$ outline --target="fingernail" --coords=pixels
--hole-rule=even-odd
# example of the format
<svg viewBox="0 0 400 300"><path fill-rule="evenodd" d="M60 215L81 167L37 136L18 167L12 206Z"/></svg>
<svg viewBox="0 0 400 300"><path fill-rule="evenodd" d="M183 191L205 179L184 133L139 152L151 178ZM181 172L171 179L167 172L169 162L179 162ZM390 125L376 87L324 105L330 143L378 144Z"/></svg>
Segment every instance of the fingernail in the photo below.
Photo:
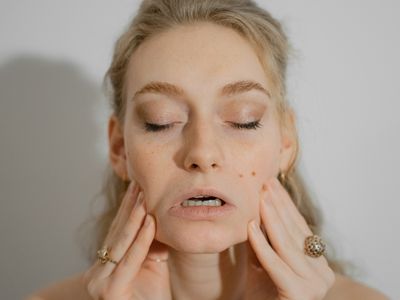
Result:
<svg viewBox="0 0 400 300"><path fill-rule="evenodd" d="M142 204L143 202L144 196L143 195L143 191L140 191L138 195L138 200L137 200L139 204Z"/></svg>
<svg viewBox="0 0 400 300"><path fill-rule="evenodd" d="M144 224L145 227L149 227L149 226L151 223L151 216L148 214L147 213Z"/></svg>
<svg viewBox="0 0 400 300"><path fill-rule="evenodd" d="M143 193L141 190L137 196L135 204L134 203L135 208L141 205L143 201Z"/></svg>
<svg viewBox="0 0 400 300"><path fill-rule="evenodd" d="M131 181L129 186L130 192L130 193L134 193L132 192L136 189L135 188L136 185L134 181Z"/></svg>
<svg viewBox="0 0 400 300"><path fill-rule="evenodd" d="M267 193L264 197L264 202L266 205L270 205L271 203L271 199L269 197L271 196Z"/></svg>
<svg viewBox="0 0 400 300"><path fill-rule="evenodd" d="M254 220L253 219L250 223L251 228L253 231L257 231L258 227L257 222Z"/></svg>

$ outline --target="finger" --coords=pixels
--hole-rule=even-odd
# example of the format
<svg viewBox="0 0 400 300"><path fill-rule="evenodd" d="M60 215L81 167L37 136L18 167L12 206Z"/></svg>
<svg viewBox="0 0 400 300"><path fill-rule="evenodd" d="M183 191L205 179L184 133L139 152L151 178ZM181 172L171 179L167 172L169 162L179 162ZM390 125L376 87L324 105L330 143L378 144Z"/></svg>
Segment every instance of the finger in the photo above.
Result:
<svg viewBox="0 0 400 300"><path fill-rule="evenodd" d="M271 182L272 190L276 192L277 196L273 202L277 210L279 205L286 210L291 217L287 219L292 220L292 224L296 224L298 229L303 233L303 237L298 241L300 248L304 250L304 246L305 238L313 234L313 233L307 222L294 203L291 197L284 187L281 184L277 178L273 178ZM326 262L325 258L322 255L320 258ZM276 199L280 199L282 201L277 201Z"/></svg>
<svg viewBox="0 0 400 300"><path fill-rule="evenodd" d="M161 262L162 261L166 261L169 257L168 247L164 244L156 240L154 240L151 245L150 249L149 250L148 257L150 260L151 261Z"/></svg>
<svg viewBox="0 0 400 300"><path fill-rule="evenodd" d="M257 271L265 271L264 267L261 265L252 246L251 246L250 242L247 242L246 245L248 264L250 266Z"/></svg>
<svg viewBox="0 0 400 300"><path fill-rule="evenodd" d="M307 229L302 228L293 212L291 211L291 207L287 206L287 202L292 202L291 199L288 199L289 195L283 193L278 185L276 178L272 178L268 183L267 186L269 193L269 198L275 209L275 210L286 229L286 230L291 236L299 250L303 250L305 238L309 235L312 234L310 230L307 225Z"/></svg>
<svg viewBox="0 0 400 300"><path fill-rule="evenodd" d="M168 259L169 257L168 246L154 239L151 244L147 255L141 267L148 269L157 274L161 276L165 276L165 274L169 274Z"/></svg>
<svg viewBox="0 0 400 300"><path fill-rule="evenodd" d="M127 216L133 207L137 197L139 190L139 186L132 180L122 200L119 208L113 220L104 242L105 245L112 243L112 238L119 229L125 222Z"/></svg>
<svg viewBox="0 0 400 300"><path fill-rule="evenodd" d="M290 220L293 220L299 229L303 232L305 236L311 235L312 232L303 216L301 214L296 206L292 200L291 196L289 194L286 190L281 184L277 178L273 177L269 182L268 185L273 192L281 201L275 203L280 204L280 207L285 208L288 213L291 217Z"/></svg>
<svg viewBox="0 0 400 300"><path fill-rule="evenodd" d="M293 239L286 229L272 202L270 191L267 191L261 202L260 212L262 221L265 226L266 231L273 248L286 264L297 274L301 276L310 272L310 267L307 261L306 261L304 253L298 248Z"/></svg>
<svg viewBox="0 0 400 300"><path fill-rule="evenodd" d="M321 256L317 258L307 256L304 251L304 244L306 237L313 234L311 230L308 226L304 218L300 213L292 201L290 196L281 184L276 178L273 178L268 185L271 197L271 201L283 223L292 236L300 251L304 253L304 257L311 268L314 268L317 273L324 277L327 272L328 263L325 257Z"/></svg>
<svg viewBox="0 0 400 300"><path fill-rule="evenodd" d="M294 296L289 297L295 299L296 295L303 294L305 286L308 290L306 292L313 294L313 288L318 287L318 291L321 285L324 286L331 286L334 280L326 281L322 280L316 273L312 273L315 276L305 281L303 277L296 274L293 270L273 249L266 241L258 225L252 226L255 222L251 221L248 227L249 240L259 261L266 271L278 290L285 294L289 294L294 292ZM333 275L332 271L328 270L326 273Z"/></svg>
<svg viewBox="0 0 400 300"><path fill-rule="evenodd" d="M131 245L122 259L116 268L113 273L113 280L122 286L128 286L134 279L146 257L155 235L155 226L153 218L151 215L147 214L144 223L139 232L136 239Z"/></svg>
<svg viewBox="0 0 400 300"><path fill-rule="evenodd" d="M259 226L254 220L248 224L248 233L249 241L259 262L266 271L271 279L278 287L285 288L285 282L289 282L294 279L295 275L292 270L278 255L267 242Z"/></svg>
<svg viewBox="0 0 400 300"><path fill-rule="evenodd" d="M144 217L146 214L146 210L144 204L144 195L142 190L138 196L134 207L130 212L128 217L124 225L120 227L119 231L114 233L112 239L110 254L112 259L118 262L123 258L126 252L135 239L137 235ZM102 277L107 277L113 272L115 268L115 264L111 263L107 263L107 264L103 266Z"/></svg>
<svg viewBox="0 0 400 300"><path fill-rule="evenodd" d="M140 186L138 184L134 184L134 186L131 190L129 195L127 195L122 202L119 211L119 225L117 226L123 226L126 222L132 210L136 204L138 199L139 192L142 190Z"/></svg>

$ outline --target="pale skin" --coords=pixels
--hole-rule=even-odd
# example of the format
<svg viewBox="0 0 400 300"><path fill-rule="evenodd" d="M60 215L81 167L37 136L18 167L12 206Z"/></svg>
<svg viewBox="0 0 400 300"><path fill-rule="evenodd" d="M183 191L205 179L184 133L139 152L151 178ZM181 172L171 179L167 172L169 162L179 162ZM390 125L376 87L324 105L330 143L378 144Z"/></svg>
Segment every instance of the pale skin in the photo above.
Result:
<svg viewBox="0 0 400 300"><path fill-rule="evenodd" d="M38 293L38 299L66 299L72 295L77 299L220 299L277 299L281 300L308 299L388 299L378 292L334 273L323 256L312 258L304 255L303 246L305 237L313 233L276 177L279 172L287 170L293 158L296 146L293 131L295 119L292 111L285 117L287 127L279 126L271 91L272 87L251 45L233 30L207 23L192 26L182 26L153 37L142 44L131 57L128 68L126 86L127 105L124 125L120 124L113 115L109 122L110 161L116 173L122 177L126 175L132 181L104 243L112 247L113 259L119 261L118 265L96 263L88 270L65 282ZM199 186L213 187L229 195L237 209L230 216L213 221L189 221L170 216L167 211L176 197L184 191ZM133 95L151 81L167 82L181 88L186 95L175 96L152 92ZM256 89L229 96L221 96L221 89L224 85L241 80L258 82L268 93ZM162 131L145 131L144 122L155 124L174 124ZM233 123L250 123L258 120L262 126L252 129L234 128ZM149 226L143 225L146 214L150 215ZM169 259L164 262L157 262L148 258Z"/></svg>

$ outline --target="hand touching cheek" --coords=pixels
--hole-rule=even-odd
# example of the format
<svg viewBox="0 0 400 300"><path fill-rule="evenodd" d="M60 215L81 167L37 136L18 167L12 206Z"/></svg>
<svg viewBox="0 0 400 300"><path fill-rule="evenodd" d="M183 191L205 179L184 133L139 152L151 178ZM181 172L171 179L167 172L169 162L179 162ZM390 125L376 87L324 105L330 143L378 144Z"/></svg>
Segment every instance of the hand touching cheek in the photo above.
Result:
<svg viewBox="0 0 400 300"><path fill-rule="evenodd" d="M267 191L262 194L260 205L260 218L266 232L266 237L255 220L251 221L248 226L249 241L261 265L265 270L275 285L278 299L283 300L290 300L305 299L310 300L323 299L328 291L332 286L335 280L335 275L324 256L315 257L311 257L305 253L304 248L305 239L313 234L303 217L297 209L290 196L278 180L274 177L266 185Z"/></svg>

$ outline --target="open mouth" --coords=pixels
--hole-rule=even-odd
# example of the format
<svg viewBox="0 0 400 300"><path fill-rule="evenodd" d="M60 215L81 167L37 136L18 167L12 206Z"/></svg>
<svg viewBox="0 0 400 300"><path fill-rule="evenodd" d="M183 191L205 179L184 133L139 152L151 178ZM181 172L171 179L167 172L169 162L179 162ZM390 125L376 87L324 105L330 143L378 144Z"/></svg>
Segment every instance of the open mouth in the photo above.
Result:
<svg viewBox="0 0 400 300"><path fill-rule="evenodd" d="M221 206L225 205L225 201L219 198L212 196L205 195L201 195L201 196L192 197L185 200L180 205L186 207L191 206L217 206Z"/></svg>
<svg viewBox="0 0 400 300"><path fill-rule="evenodd" d="M234 213L237 209L232 200L227 196L215 189L209 188L197 188L185 193L178 198L176 204L169 209L171 216L193 221L207 221L225 218Z"/></svg>

